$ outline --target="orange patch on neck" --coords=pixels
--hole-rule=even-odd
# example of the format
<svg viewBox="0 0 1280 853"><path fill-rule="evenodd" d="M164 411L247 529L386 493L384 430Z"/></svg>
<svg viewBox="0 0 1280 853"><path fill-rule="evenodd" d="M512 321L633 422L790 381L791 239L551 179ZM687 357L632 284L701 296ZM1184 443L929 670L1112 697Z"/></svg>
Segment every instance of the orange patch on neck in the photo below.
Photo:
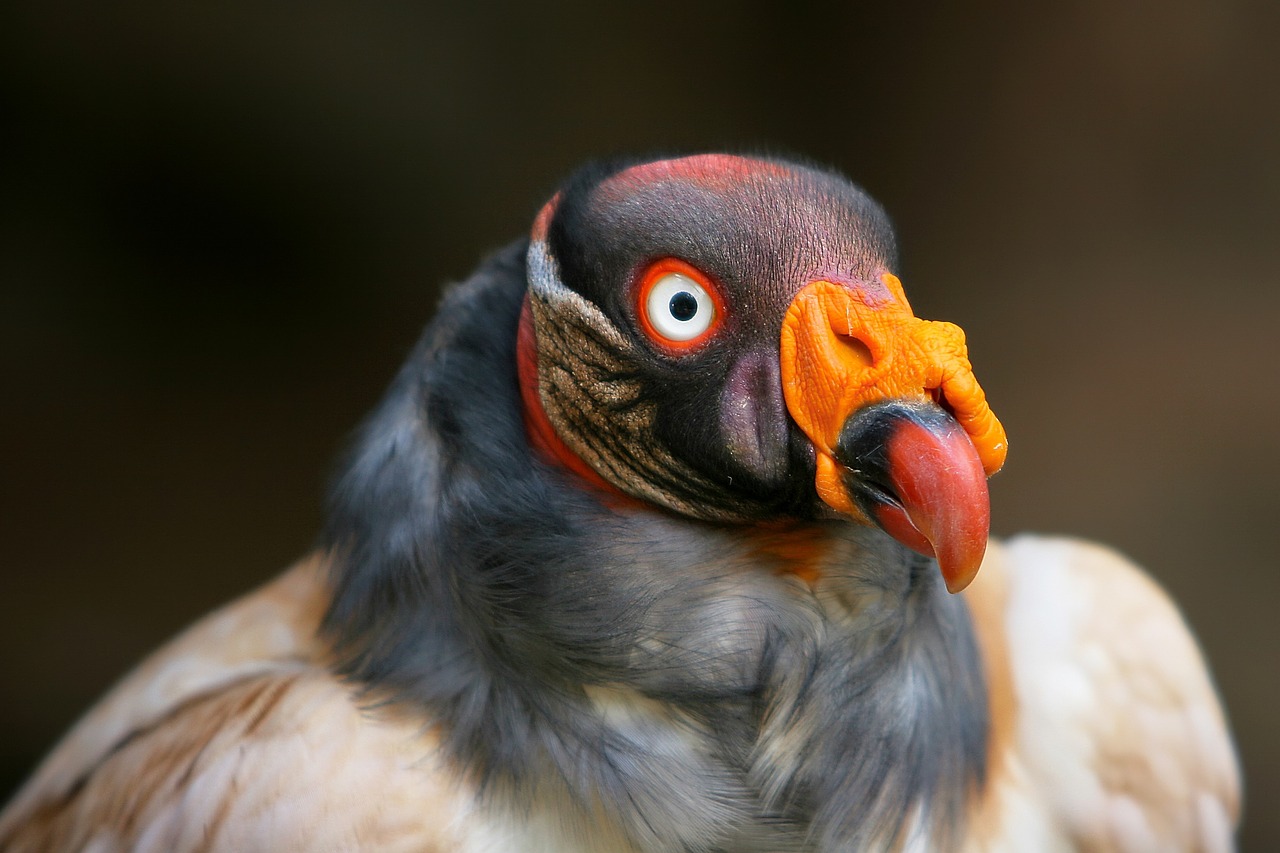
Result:
<svg viewBox="0 0 1280 853"><path fill-rule="evenodd" d="M760 523L748 529L753 549L763 558L778 565L778 571L793 574L812 587L820 580L824 564L830 549L830 541L826 534L815 526L801 522L786 521Z"/></svg>

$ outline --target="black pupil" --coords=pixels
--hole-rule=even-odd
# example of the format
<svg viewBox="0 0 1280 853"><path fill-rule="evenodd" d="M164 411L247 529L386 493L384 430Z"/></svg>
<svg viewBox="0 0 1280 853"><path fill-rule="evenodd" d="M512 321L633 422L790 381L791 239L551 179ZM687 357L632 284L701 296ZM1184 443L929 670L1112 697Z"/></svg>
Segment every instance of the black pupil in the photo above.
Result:
<svg viewBox="0 0 1280 853"><path fill-rule="evenodd" d="M698 305L696 297L687 291L681 291L672 296L669 303L669 309L671 314L676 320L684 322L691 320L697 313Z"/></svg>

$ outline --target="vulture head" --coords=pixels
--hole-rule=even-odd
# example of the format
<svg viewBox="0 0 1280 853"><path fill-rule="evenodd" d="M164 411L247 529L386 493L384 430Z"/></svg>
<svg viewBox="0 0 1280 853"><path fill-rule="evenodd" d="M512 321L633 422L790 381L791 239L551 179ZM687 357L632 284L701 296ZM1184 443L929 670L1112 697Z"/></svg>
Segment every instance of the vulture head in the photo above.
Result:
<svg viewBox="0 0 1280 853"><path fill-rule="evenodd" d="M520 326L518 360L526 426L539 449L616 498L643 501L699 520L733 522L842 515L879 527L905 545L937 560L948 590L960 591L974 578L985 550L990 521L986 477L1001 468L1008 445L974 375L959 327L914 317L898 277L893 231L881 207L838 174L785 162L714 154L588 169L575 176L541 211L534 225L527 258L528 294Z"/></svg>

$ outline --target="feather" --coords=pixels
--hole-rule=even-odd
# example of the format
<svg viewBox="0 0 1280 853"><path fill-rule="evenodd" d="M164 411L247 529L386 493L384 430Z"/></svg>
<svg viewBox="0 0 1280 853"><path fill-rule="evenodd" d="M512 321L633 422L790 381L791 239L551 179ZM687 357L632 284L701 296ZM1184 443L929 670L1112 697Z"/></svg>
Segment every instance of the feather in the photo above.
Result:
<svg viewBox="0 0 1280 853"><path fill-rule="evenodd" d="M369 848L392 850L453 850L450 826L469 804L449 785L445 771L421 772L436 756L436 736L419 721L366 711L351 700L351 688L331 674L314 641L326 591L320 564L315 559L299 565L267 587L202 620L148 660L75 727L0 821L0 848L7 850L343 850Z"/></svg>
<svg viewBox="0 0 1280 853"><path fill-rule="evenodd" d="M997 618L979 619L988 663L993 669L1005 660L1012 690L1003 733L998 736L977 850L1059 849L1133 852L1177 849L1218 852L1233 849L1233 829L1239 816L1239 770L1220 706L1197 646L1171 601L1144 573L1110 550L1085 542L1023 535L992 548L970 596L976 613Z"/></svg>
<svg viewBox="0 0 1280 853"><path fill-rule="evenodd" d="M511 244L450 293L344 461L318 551L270 584L200 621L140 665L77 724L0 815L0 850L407 850L479 853L831 853L858 850L1068 851L1229 850L1240 807L1239 770L1223 714L1196 643L1171 602L1144 574L1110 551L1084 543L1027 536L989 544L975 582L954 596L912 521L969 517L962 586L986 542L984 465L974 441L1003 458L1003 434L986 408L981 430L942 433L955 411L985 403L961 350L951 353L962 391L909 388L912 441L878 400L859 408L875 428L846 441L851 412L822 410L837 446L818 449L795 422L791 387L777 388L782 315L810 278L827 292L894 305L906 329L913 320L892 274L894 238L882 211L860 191L832 174L789 164L714 156L669 163L586 169L538 216L533 240ZM683 246L680 263L741 314L687 352L638 339L628 281ZM953 461L968 459L978 485L944 489L944 513L903 489L890 466L955 484ZM559 443L598 476L599 488L529 445L530 404ZM837 516L816 482L836 495L851 478L862 484L857 522ZM535 364L532 390L516 364Z"/></svg>

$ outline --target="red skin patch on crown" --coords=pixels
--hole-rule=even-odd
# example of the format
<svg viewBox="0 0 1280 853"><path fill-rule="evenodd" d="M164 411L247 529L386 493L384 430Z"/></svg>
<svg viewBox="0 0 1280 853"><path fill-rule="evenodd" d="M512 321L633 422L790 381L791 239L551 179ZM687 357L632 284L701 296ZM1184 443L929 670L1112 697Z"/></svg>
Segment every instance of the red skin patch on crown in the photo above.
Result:
<svg viewBox="0 0 1280 853"><path fill-rule="evenodd" d="M530 238L535 242L545 241L551 220L558 206L561 194L557 192L542 208L535 219Z"/></svg>
<svg viewBox="0 0 1280 853"><path fill-rule="evenodd" d="M790 177L793 173L786 167L766 161L724 154L704 154L643 164L626 169L603 182L599 190L607 194L623 194L639 186L671 180L679 180L712 190L722 191L752 179Z"/></svg>

